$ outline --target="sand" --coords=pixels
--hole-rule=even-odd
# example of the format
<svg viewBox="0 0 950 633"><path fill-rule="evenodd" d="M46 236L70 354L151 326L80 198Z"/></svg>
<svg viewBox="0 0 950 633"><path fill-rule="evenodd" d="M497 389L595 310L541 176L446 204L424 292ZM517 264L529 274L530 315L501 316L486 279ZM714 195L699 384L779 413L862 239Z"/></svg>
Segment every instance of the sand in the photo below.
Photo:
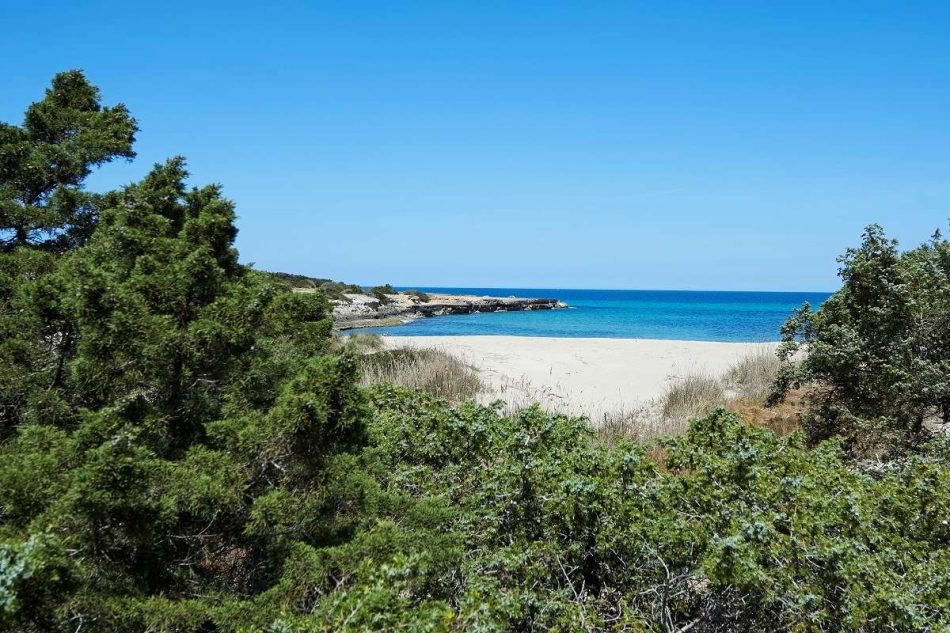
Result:
<svg viewBox="0 0 950 633"><path fill-rule="evenodd" d="M633 410L645 406L663 394L672 381L690 374L722 375L736 360L764 346L774 350L776 343L735 343L634 339L520 337L516 336L435 336L429 337L385 336L387 347L431 347L452 353L478 369L482 377L493 389L493 395L513 404L524 404L537 400L549 409L597 417L602 414Z"/></svg>

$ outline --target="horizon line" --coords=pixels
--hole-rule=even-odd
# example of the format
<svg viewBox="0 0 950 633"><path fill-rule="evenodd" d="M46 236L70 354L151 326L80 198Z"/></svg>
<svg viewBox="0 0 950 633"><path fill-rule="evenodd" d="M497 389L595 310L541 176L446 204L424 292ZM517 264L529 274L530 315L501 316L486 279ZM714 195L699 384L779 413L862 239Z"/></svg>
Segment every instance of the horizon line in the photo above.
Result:
<svg viewBox="0 0 950 633"><path fill-rule="evenodd" d="M790 290L708 289L686 288L619 288L597 287L586 288L572 287L557 287L501 286L481 285L465 286L461 285L457 286L391 284L398 290L427 289L438 290L476 290L480 289L497 290L529 290L576 291L593 290L639 292L717 292L721 293L736 292L745 292L783 294L832 294L838 290ZM362 287L369 288L385 284L358 284Z"/></svg>

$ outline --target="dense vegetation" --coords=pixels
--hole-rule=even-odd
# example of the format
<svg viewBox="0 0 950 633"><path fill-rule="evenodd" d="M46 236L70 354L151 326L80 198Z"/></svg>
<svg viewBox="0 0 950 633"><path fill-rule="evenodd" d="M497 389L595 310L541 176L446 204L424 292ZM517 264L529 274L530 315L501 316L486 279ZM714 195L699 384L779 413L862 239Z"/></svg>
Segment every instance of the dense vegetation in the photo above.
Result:
<svg viewBox="0 0 950 633"><path fill-rule="evenodd" d="M813 443L837 435L848 437L848 446L858 454L892 454L910 450L929 439L933 432L950 425L950 243L936 232L929 243L901 253L878 225L867 228L861 246L849 250L840 258L843 287L814 312L806 304L784 325L781 355L785 361L781 390L809 383L813 388L813 404L804 424L806 432ZM800 362L795 356L800 350L807 350Z"/></svg>
<svg viewBox="0 0 950 633"><path fill-rule="evenodd" d="M950 625L950 445L944 437L915 437L914 451L873 471L853 458L847 441L834 438L809 445L799 432L782 438L721 410L693 423L688 433L651 448L622 438L608 445L598 441L586 420L545 414L535 407L513 417L471 402L455 405L420 391L391 386L358 387L358 359L333 343L324 293L293 293L287 284L237 264L233 206L214 185L190 190L181 158L156 166L141 182L96 197L80 187L91 168L131 154L135 123L122 106L102 108L98 92L80 73L58 75L45 98L31 107L22 126L0 126L0 560L0 630L75 631L596 630L669 631L772 630L938 630ZM849 374L819 373L816 359L793 378L819 379L860 416L867 397L893 398L886 383L848 393ZM803 333L811 348L834 344L821 328L855 299L847 274L844 289ZM914 368L916 355L945 363L920 332L916 347L901 348ZM947 277L932 277L945 298Z"/></svg>

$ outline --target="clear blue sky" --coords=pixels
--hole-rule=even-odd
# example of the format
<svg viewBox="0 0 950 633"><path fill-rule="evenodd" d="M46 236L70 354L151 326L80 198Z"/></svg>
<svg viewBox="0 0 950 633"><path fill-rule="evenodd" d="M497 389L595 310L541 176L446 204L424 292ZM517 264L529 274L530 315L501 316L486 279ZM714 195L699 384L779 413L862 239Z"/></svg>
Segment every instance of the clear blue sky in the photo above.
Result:
<svg viewBox="0 0 950 633"><path fill-rule="evenodd" d="M879 222L906 246L917 244L950 216L950 3L946 2L411 2L10 2L2 10L0 120L19 122L26 103L39 98L54 72L79 66L102 88L106 102L125 101L141 124L136 163L107 166L90 181L97 190L136 180L155 162L177 153L187 156L195 184L217 181L238 205L241 260L267 268L368 283L467 286L823 290L837 287L835 258L871 222Z"/></svg>

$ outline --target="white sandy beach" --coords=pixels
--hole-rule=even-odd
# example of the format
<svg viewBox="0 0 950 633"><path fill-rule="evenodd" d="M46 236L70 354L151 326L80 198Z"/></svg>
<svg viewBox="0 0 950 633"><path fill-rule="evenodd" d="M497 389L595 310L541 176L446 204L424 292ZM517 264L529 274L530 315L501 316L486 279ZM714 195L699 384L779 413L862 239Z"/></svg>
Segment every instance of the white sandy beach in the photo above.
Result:
<svg viewBox="0 0 950 633"><path fill-rule="evenodd" d="M775 343L731 343L665 340L582 338L554 338L503 336L435 336L429 337L385 336L387 347L431 347L452 353L480 370L483 379L495 389L496 395L513 404L540 401L549 408L596 417L602 413L637 409L662 394L671 381L689 374L703 373L718 376L725 372L736 360L764 346L774 349Z"/></svg>

